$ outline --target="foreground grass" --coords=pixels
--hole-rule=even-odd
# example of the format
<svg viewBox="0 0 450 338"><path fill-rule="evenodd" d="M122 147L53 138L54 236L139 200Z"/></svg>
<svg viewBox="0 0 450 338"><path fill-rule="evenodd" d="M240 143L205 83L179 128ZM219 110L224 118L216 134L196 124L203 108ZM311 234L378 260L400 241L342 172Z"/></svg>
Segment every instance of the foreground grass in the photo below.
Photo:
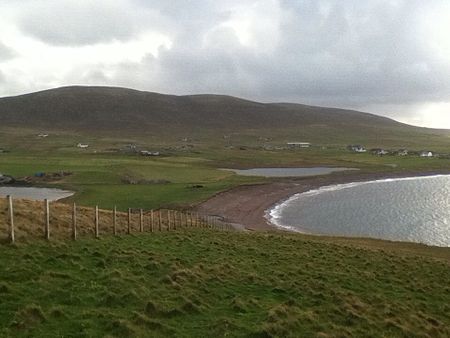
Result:
<svg viewBox="0 0 450 338"><path fill-rule="evenodd" d="M230 336L257 337L277 336L360 337L449 337L450 325L450 252L446 249L438 249L439 255L433 255L436 249L408 244L408 251L397 250L395 245L377 245L373 240L368 247L349 240L335 242L330 239L306 237L301 235L232 233L207 230L194 230L187 232L157 233L140 236L107 237L100 240L81 240L77 242L38 242L14 246L0 245L0 336L117 336L177 336L210 337Z"/></svg>

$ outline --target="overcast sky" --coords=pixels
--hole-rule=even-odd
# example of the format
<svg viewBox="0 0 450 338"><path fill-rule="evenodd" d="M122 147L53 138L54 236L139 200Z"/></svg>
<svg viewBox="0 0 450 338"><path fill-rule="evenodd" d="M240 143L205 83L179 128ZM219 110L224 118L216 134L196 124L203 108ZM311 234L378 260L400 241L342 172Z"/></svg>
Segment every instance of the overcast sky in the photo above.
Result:
<svg viewBox="0 0 450 338"><path fill-rule="evenodd" d="M408 123L431 127L450 128L450 0L277 0L85 0L0 0L0 97L71 84L110 85L174 94L209 93L227 94L262 101L286 101L328 106L344 107L379 113Z"/></svg>

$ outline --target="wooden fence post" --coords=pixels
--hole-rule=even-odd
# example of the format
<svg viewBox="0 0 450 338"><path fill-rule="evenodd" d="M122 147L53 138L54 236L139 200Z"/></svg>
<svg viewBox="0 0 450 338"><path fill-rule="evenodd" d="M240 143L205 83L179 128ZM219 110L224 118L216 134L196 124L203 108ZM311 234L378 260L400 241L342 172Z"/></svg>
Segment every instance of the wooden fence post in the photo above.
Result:
<svg viewBox="0 0 450 338"><path fill-rule="evenodd" d="M167 210L167 230L170 231L171 223L170 214L170 210Z"/></svg>
<svg viewBox="0 0 450 338"><path fill-rule="evenodd" d="M151 227L150 230L153 234L154 230L154 212L152 208L151 213L150 219L151 223Z"/></svg>
<svg viewBox="0 0 450 338"><path fill-rule="evenodd" d="M76 205L77 204L73 203L72 216L72 239L75 240L77 239L77 227L76 210Z"/></svg>
<svg viewBox="0 0 450 338"><path fill-rule="evenodd" d="M127 233L130 234L131 234L131 208L128 208L128 226Z"/></svg>
<svg viewBox="0 0 450 338"><path fill-rule="evenodd" d="M117 210L116 206L114 206L113 211L113 235L116 236L117 234Z"/></svg>
<svg viewBox="0 0 450 338"><path fill-rule="evenodd" d="M173 220L174 226L174 230L177 230L177 218L178 212L176 211L171 212L173 213Z"/></svg>
<svg viewBox="0 0 450 338"><path fill-rule="evenodd" d="M50 218L49 203L48 199L46 199L44 200L45 214L45 239L48 240L50 239Z"/></svg>
<svg viewBox="0 0 450 338"><path fill-rule="evenodd" d="M143 232L144 231L143 218L143 209L140 209L140 232Z"/></svg>
<svg viewBox="0 0 450 338"><path fill-rule="evenodd" d="M13 204L13 200L11 195L8 195L7 198L8 202L9 218L10 223L9 221L10 230L9 239L11 243L14 243L15 242L15 238L14 219Z"/></svg>
<svg viewBox="0 0 450 338"><path fill-rule="evenodd" d="M158 212L158 218L159 232L163 231L162 230L162 226L161 213L161 209L159 209Z"/></svg>
<svg viewBox="0 0 450 338"><path fill-rule="evenodd" d="M99 238L99 210L98 205L96 205L95 210L95 238Z"/></svg>

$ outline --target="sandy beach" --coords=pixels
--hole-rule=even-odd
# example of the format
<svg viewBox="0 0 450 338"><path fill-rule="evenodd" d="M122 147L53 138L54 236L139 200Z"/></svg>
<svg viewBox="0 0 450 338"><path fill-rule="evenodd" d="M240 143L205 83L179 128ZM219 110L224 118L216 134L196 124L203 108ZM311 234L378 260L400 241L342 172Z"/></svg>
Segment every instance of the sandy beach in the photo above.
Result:
<svg viewBox="0 0 450 338"><path fill-rule="evenodd" d="M236 226L250 230L281 230L270 222L265 218L266 211L295 194L304 192L324 186L354 182L363 181L368 181L389 178L424 176L442 174L450 174L449 170L445 171L419 172L372 173L349 171L320 176L300 178L280 179L276 179L271 182L266 184L248 185L240 186L218 194L197 206L196 211L203 213L212 214L222 218L228 222L235 224Z"/></svg>

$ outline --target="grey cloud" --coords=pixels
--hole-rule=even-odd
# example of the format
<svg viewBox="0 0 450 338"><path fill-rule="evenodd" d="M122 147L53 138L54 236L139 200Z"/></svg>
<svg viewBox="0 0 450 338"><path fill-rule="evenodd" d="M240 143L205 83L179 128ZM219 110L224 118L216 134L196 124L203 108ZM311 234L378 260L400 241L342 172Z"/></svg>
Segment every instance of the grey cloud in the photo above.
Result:
<svg viewBox="0 0 450 338"><path fill-rule="evenodd" d="M14 57L16 54L12 49L8 47L0 41L0 62L3 61L8 60Z"/></svg>
<svg viewBox="0 0 450 338"><path fill-rule="evenodd" d="M149 27L156 21L156 14L151 10L144 11L129 5L128 1L108 1L104 0L92 1L77 1L73 0L61 1L45 0L47 1L31 2L20 12L18 24L23 32L49 44L64 46L71 46L88 45L116 40L125 41L134 37L149 23Z"/></svg>
<svg viewBox="0 0 450 338"><path fill-rule="evenodd" d="M74 82L119 85L177 94L198 93L222 93L266 101L290 101L322 105L349 107L405 107L427 101L450 101L450 60L437 57L429 47L429 34L422 30L423 13L432 6L445 6L446 0L432 0L425 2L417 0L347 0L256 0L224 1L202 0L191 1L141 0L118 0L114 2L103 0L93 2L78 0L53 1L45 0L38 5L28 5L21 11L20 27L26 32L50 44L63 45L83 45L114 40L127 40L147 30L158 30L171 38L171 48L161 48L157 56L148 55L138 62L125 62L112 66L93 65L82 71L76 70L67 73L66 83ZM255 21L243 23L250 25L250 43L245 43L239 33L226 23L236 15L248 14ZM258 10L267 7L272 11L264 21ZM268 21L274 27L272 32L267 26ZM401 114L405 114L406 108L402 108Z"/></svg>
<svg viewBox="0 0 450 338"><path fill-rule="evenodd" d="M283 14L279 24L280 38L274 50L268 53L241 44L233 29L216 28L206 17L203 26L198 24L207 13L191 13L189 17L193 25L185 23L175 37L172 49L161 51L157 58L149 57L139 63L118 67L115 79L122 84L128 83L140 87L179 93L219 92L263 100L291 101L330 105L362 106L379 102L396 104L400 103L449 99L450 84L448 80L450 73L449 65L436 60L423 42L424 37L415 31L422 8L421 3L417 1L382 2L378 1L323 1L284 1L281 7ZM130 76L130 69L134 70Z"/></svg>

